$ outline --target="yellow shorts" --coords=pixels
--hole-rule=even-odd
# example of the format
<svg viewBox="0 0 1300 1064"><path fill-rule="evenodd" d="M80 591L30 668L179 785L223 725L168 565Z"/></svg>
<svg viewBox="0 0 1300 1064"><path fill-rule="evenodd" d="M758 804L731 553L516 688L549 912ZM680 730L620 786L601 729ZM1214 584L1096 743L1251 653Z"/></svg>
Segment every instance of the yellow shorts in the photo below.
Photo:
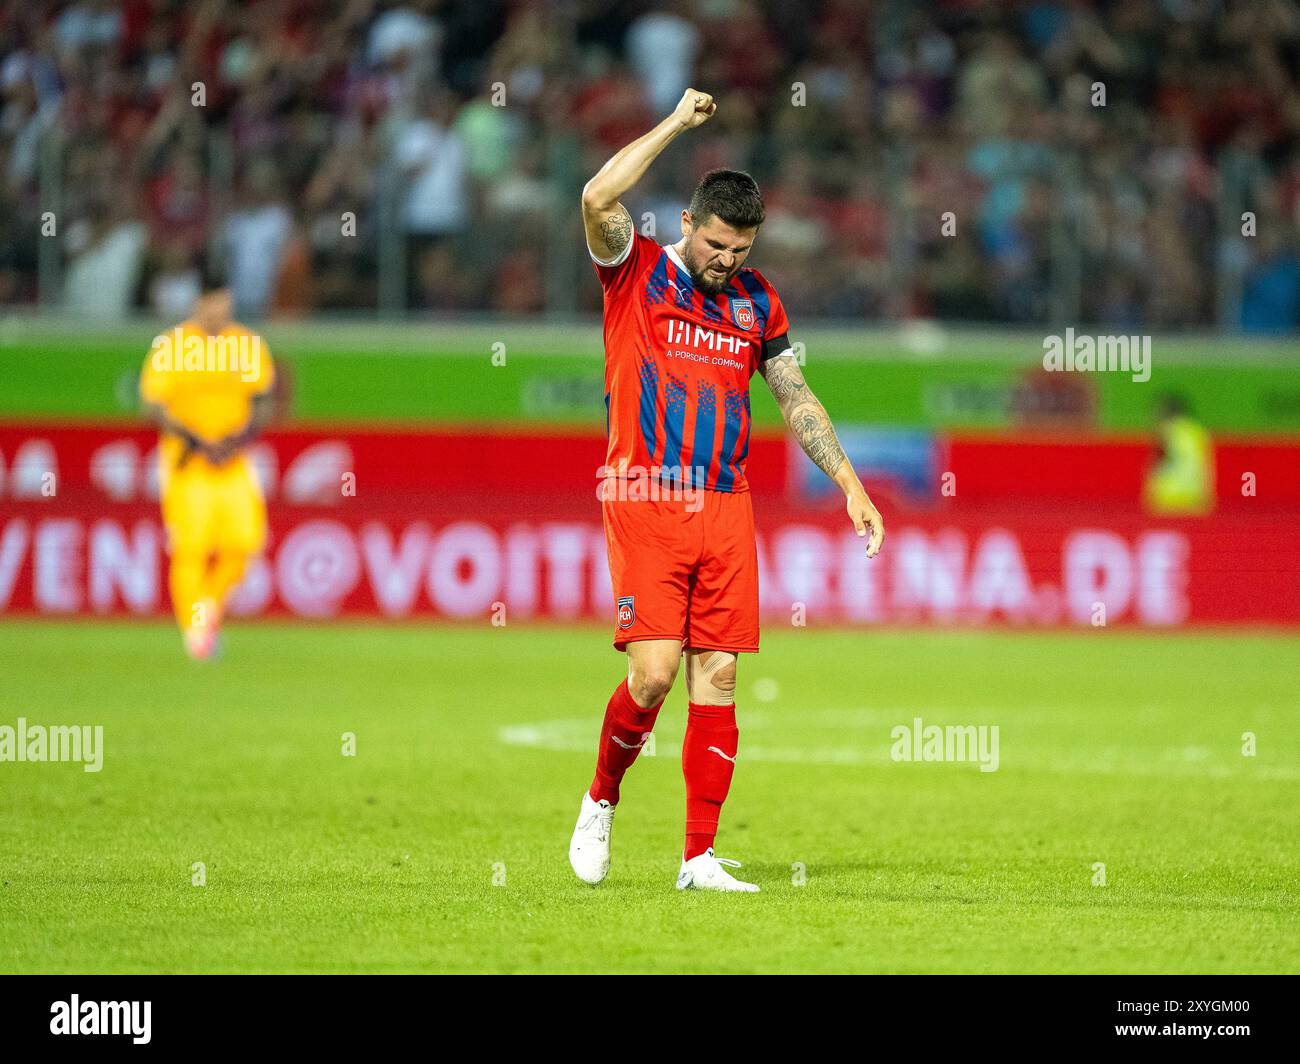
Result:
<svg viewBox="0 0 1300 1064"><path fill-rule="evenodd" d="M162 479L162 513L171 553L239 553L255 555L264 549L267 533L266 509L260 485L250 461L242 454L219 468L194 458L183 469L166 472Z"/></svg>

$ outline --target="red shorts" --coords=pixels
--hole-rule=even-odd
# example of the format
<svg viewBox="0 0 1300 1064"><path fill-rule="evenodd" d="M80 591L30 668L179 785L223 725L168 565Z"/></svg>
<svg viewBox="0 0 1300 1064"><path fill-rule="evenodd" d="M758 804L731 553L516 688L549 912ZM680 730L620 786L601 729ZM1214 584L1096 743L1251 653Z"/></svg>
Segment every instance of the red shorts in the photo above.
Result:
<svg viewBox="0 0 1300 1064"><path fill-rule="evenodd" d="M687 648L736 652L759 651L759 597L757 551L751 498L748 492L734 493L702 490L689 499L615 499L609 491L601 503L615 603L615 648L624 651L628 642L650 639L679 639Z"/></svg>

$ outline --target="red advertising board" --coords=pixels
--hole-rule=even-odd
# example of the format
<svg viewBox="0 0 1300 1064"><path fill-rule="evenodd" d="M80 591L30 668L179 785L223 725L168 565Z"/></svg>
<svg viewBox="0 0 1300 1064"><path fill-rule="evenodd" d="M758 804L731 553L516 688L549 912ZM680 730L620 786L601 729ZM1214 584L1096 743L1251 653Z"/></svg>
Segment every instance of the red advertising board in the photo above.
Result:
<svg viewBox="0 0 1300 1064"><path fill-rule="evenodd" d="M870 561L834 498L799 494L783 440L758 439L751 451L766 623L1091 625L1300 624L1300 556L1294 547L1296 507L1276 494L1255 508L1235 501L1208 519L1165 520L1145 516L1132 500L1056 499L1057 479L999 494L990 488L1001 474L968 457L973 447L992 450L998 466L1015 459L1015 442L945 441L944 453L961 478L984 486L975 496L916 501L885 486L887 549ZM595 477L604 441L586 434L293 431L268 436L258 450L271 513L271 547L237 594L235 613L288 617L609 620L613 610ZM0 613L78 615L152 615L166 613L165 543L151 484L150 433L102 426L0 425ZM1292 469L1297 453L1239 443L1242 460L1263 469ZM1120 442L1110 457L1125 482L1146 457Z"/></svg>

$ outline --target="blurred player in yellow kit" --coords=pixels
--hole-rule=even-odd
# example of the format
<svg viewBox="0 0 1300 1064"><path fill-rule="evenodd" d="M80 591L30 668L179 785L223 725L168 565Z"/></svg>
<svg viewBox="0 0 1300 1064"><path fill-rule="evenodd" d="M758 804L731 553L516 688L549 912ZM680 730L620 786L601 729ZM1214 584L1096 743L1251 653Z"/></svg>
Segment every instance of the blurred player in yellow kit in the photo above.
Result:
<svg viewBox="0 0 1300 1064"><path fill-rule="evenodd" d="M241 579L250 561L263 551L266 538L266 513L262 491L246 449L257 437L270 416L275 372L266 346L257 335L232 320L232 292L219 277L207 275L190 319L155 339L140 379L141 398L161 430L158 454L162 513L170 551L169 587L175 613L189 656L202 661L214 654L226 599Z"/></svg>
<svg viewBox="0 0 1300 1064"><path fill-rule="evenodd" d="M1215 459L1213 442L1207 430L1193 418L1186 402L1180 395L1169 394L1161 398L1159 406L1159 438L1156 461L1149 471L1144 488L1144 499L1148 512L1164 515L1203 516L1210 514L1215 508Z"/></svg>

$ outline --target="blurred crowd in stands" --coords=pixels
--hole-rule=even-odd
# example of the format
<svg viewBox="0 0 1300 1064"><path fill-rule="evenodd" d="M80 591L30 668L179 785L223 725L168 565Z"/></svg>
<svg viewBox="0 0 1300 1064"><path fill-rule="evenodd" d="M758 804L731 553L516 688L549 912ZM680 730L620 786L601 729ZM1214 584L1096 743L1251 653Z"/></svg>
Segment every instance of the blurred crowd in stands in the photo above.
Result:
<svg viewBox="0 0 1300 1064"><path fill-rule="evenodd" d="M666 242L678 237L678 215L698 175L715 165L748 169L763 187L769 215L752 258L780 287L793 317L880 321L919 317L1037 324L1063 316L1120 331L1220 325L1254 331L1295 330L1300 313L1300 6L1293 0L437 0L13 0L0 18L0 304L26 304L55 294L69 312L108 316L142 312L181 318L194 294L202 255L222 260L244 318L380 307L384 276L398 276L396 298L414 311L522 313L596 311L601 296L583 249L577 194L607 157L670 111L687 84L715 94L716 119L674 144L627 201L635 220Z"/></svg>

